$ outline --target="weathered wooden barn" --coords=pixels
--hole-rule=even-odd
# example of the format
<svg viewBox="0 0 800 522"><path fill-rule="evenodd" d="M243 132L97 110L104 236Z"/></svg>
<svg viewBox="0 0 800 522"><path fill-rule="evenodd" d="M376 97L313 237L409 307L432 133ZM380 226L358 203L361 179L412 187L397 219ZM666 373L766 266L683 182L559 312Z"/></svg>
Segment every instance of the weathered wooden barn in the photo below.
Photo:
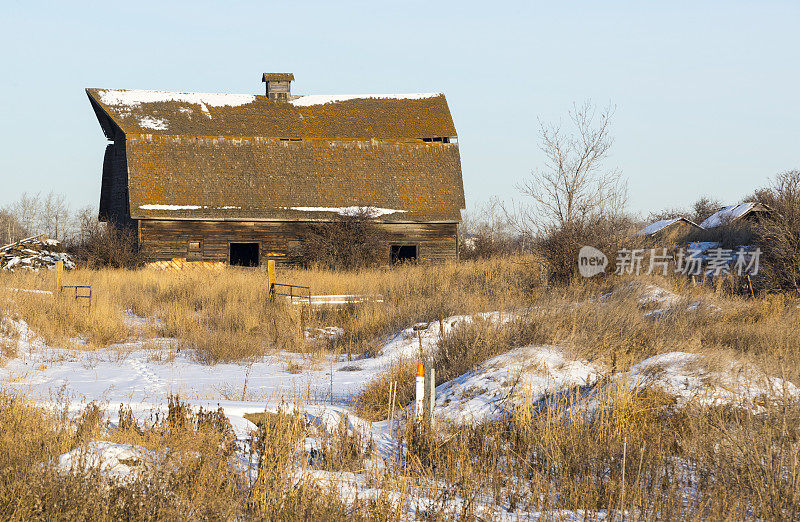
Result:
<svg viewBox="0 0 800 522"><path fill-rule="evenodd" d="M380 256L388 262L400 259L439 261L458 258L458 226L465 206L457 135L446 100L443 94L373 95L291 95L293 75L287 73L266 73L261 80L266 83L266 95L208 94L137 90L87 89L88 97L108 141L101 176L100 219L137 230L140 249L149 261L180 257L192 260L222 261L240 265L258 265L271 258L282 260L302 241L310 224L334 220L356 208L368 207L387 240Z"/></svg>

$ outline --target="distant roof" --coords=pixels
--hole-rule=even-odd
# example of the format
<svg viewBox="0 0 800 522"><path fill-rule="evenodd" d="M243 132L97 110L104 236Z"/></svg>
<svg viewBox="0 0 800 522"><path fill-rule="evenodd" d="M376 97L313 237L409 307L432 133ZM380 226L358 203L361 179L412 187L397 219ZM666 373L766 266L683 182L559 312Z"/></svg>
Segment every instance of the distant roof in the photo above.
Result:
<svg viewBox="0 0 800 522"><path fill-rule="evenodd" d="M748 214L754 212L771 212L771 209L765 205L754 202L747 202L739 204L727 206L722 208L707 218L701 223L701 227L708 229L715 228L742 218Z"/></svg>
<svg viewBox="0 0 800 522"><path fill-rule="evenodd" d="M309 95L282 102L255 95L186 93L140 90L86 89L106 137L115 140L126 139L129 204L132 219L169 219L292 220L328 219L353 207L375 207L379 219L389 221L460 221L460 211L465 207L459 150L457 143L425 142L420 138L457 137L445 96L439 93L396 95Z"/></svg>
<svg viewBox="0 0 800 522"><path fill-rule="evenodd" d="M294 81L294 77L293 73L263 73L262 82L275 81Z"/></svg>
<svg viewBox="0 0 800 522"><path fill-rule="evenodd" d="M685 223L697 228L701 228L697 224L683 217L677 217L679 218L666 219L657 221L645 227L636 233L635 236L649 236L657 233L679 222Z"/></svg>

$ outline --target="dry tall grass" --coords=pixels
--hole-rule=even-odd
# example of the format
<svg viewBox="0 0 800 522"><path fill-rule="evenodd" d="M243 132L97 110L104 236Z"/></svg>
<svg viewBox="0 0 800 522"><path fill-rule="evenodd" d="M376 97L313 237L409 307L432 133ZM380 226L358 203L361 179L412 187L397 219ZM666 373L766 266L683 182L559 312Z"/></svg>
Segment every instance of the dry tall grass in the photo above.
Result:
<svg viewBox="0 0 800 522"><path fill-rule="evenodd" d="M297 412L262 417L249 448L235 452L229 423L218 411L193 413L175 397L169 402L169 413L153 423L136 422L122 407L119 427L109 428L100 410L93 404L73 419L62 410L43 410L18 397L0 396L0 518L12 520L49 519L267 519L272 520L395 519L410 512L425 520L477 519L488 520L531 513L553 520L571 513L576 516L643 519L744 519L797 520L800 516L800 408L795 401L769 405L755 412L747 403L730 407L703 407L691 404L678 410L669 396L651 392L633 393L620 386L601 398L595 410L576 410L575 396L566 396L543 407L530 401L521 403L510 416L499 421L435 433L408 422L398 442L400 453L370 470L370 444L341 429L329 435L317 449L309 451L306 438L316 434ZM136 471L123 480L109 478L88 459L69 470L57 466L57 455L99 439L131 444L150 450L141 460L127 463ZM359 472L367 479L359 495L352 495L347 471ZM314 470L329 471L324 481L313 478ZM252 463L253 474L246 473L245 461Z"/></svg>
<svg viewBox="0 0 800 522"><path fill-rule="evenodd" d="M387 269L379 268L345 272L278 268L278 282L311 286L313 294L342 294L381 295L384 302L369 302L351 306L305 309L301 306L268 301L267 273L257 269L228 269L223 272L159 272L147 270L77 270L65 274L65 284L91 284L95 298L90 312L69 298L56 299L49 295L11 290L15 288L53 290L55 282L53 272L0 274L0 308L23 319L50 344L102 347L133 334L123 321L123 310L131 310L139 316L161 319L152 328L151 334L172 336L184 341L187 347L195 348L199 358L207 362L240 361L281 349L302 352L328 348L353 356L374 350L378 339L418 321L429 321L455 314L478 312L522 305L541 279L531 257L437 265L411 265ZM309 340L300 330L336 325L344 329L346 335L326 342Z"/></svg>
<svg viewBox="0 0 800 522"><path fill-rule="evenodd" d="M498 518L501 513L541 512L544 518L557 518L565 510L619 517L622 509L633 519L800 519L800 405L786 398L770 403L709 407L691 403L679 409L672 398L653 391L633 393L620 385L602 397L594 410L579 409L572 393L546 403L523 402L509 416L493 422L432 433L407 423L397 459L381 463L368 441L343 428L323 437L313 453L305 449L308 437L320 438L298 413L263 417L248 452L235 452L229 424L219 412L193 413L173 398L167 416L151 423L139 423L123 407L119 427L110 429L100 409L92 405L72 420L64 410L46 411L19 398L0 394L0 517L6 519L77 518L396 519L412 507L417 516L428 520ZM441 341L435 363L440 383L471 369L488 358L522 344L555 344L578 358L589 358L610 372L623 371L646 357L667 351L699 352L725 362L735 359L753 363L768 372L800 385L800 311L797 300L779 295L747 300L720 287L693 287L684 279L649 279L676 292L670 303L642 300L643 284L614 278L546 288L531 258L510 258L440 266L410 266L343 273L280 268L279 281L311 285L316 294L382 294L385 302L311 311L301 318L296 307L266 301L266 274L257 270L227 270L221 274L102 270L68 272L66 284L92 283L97 299L90 312L53 296L6 289L51 289L52 273L1 275L0 329L6 316L24 319L37 333L55 344L82 338L90 348L138 333L123 322L123 309L162 320L148 334L176 336L195 349L203 361L244 360L278 348L358 354L376 349L380 338L416 322L501 309L518 312L515 320L502 325L480 320L457 327ZM103 479L97 466L61 471L54 458L98 438L153 449L142 473L126 484ZM358 409L371 419L385 418L389 382L398 381L398 398L404 406L412 399L413 362L381 374L359 399ZM339 489L313 480L305 471L360 472L376 463L365 479L378 496L345 497ZM312 341L299 334L301 327L341 326L346 334L336 340ZM235 454L253 459L256 475L243 473Z"/></svg>

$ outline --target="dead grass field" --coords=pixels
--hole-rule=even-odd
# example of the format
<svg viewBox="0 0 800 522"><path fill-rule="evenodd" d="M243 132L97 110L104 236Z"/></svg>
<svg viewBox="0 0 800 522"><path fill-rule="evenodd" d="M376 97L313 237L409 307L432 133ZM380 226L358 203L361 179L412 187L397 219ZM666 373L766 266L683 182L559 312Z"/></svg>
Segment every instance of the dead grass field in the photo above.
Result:
<svg viewBox="0 0 800 522"><path fill-rule="evenodd" d="M129 310L142 317L160 319L149 334L176 337L197 350L198 357L207 362L240 361L282 349L299 352L325 348L355 355L376 349L376 339L406 327L409 323L434 320L456 314L471 313L524 305L541 280L533 258L512 258L503 260L450 264L443 266L408 266L393 270L373 269L348 272L333 272L320 270L278 269L278 282L310 286L314 295L333 294L382 295L383 303L371 302L350 306L314 309L301 314L303 307L268 301L268 276L264 270L229 269L222 273L199 271L176 272L109 270L78 270L65 273L65 284L91 284L95 298L91 310L87 311L83 304L66 297L57 300L47 294L20 292L13 289L53 290L55 282L52 272L0 274L0 310L20 316L51 345L76 345L91 348L103 347L132 334L123 322L123 310ZM309 342L301 333L301 328L325 327L335 324L345 330L345 335L329 343Z"/></svg>
<svg viewBox="0 0 800 522"><path fill-rule="evenodd" d="M170 401L169 415L148 425L124 418L117 429L109 429L93 403L75 418L2 395L0 401L0 517L10 520L91 518L96 520L202 518L222 519L321 520L361 519L492 520L521 513L537 513L546 520L567 516L626 516L638 519L769 519L796 520L800 515L800 469L798 465L800 409L796 403L775 404L756 414L746 408L707 408L691 405L676 410L670 397L657 394L614 393L603 400L593 415L569 415L570 401L565 398L544 411L531 404L523 405L508 419L446 432L419 431L409 422L400 437L404 448L393 463L373 458L369 444L340 429L327 437L315 456L303 448L307 436L313 435L302 418L292 414L268 415L253 418L259 426L247 455L257 471L252 475L236 464L232 436L226 418L216 411L193 413L177 399ZM141 448L144 456L125 463L137 471L123 479L105 478L98 463L91 462L89 453L69 470L58 466L59 453L82 448L90 440L106 440ZM364 475L375 494L356 496L344 493L350 487L347 473L356 471ZM319 471L342 479L321 481L313 478Z"/></svg>
<svg viewBox="0 0 800 522"><path fill-rule="evenodd" d="M40 408L20 398L0 394L0 513L3 519L90 518L357 519L400 519L413 498L413 516L429 520L501 518L505 513L538 512L547 520L564 512L618 516L625 509L633 519L800 519L800 404L787 397L769 403L714 406L691 403L679 408L671 395L616 387L591 412L573 413L574 397L562 396L544 408L541 403L524 402L502 420L432 432L406 425L396 462L379 462L366 440L356 440L345 429L328 436L323 453L310 458L303 444L311 429L295 416L262 416L249 458L257 459L257 477L248 476L233 465L230 430L223 415L192 413L175 400L168 417L145 425L131 419L112 430L91 404L78 418ZM438 384L461 374L493 356L525 344L556 344L572 355L594 361L612 375L655 354L678 351L703 354L705 364L749 363L770 374L800 385L800 302L781 294L752 299L729 293L724 285L701 288L681 279L613 278L547 287L534 257L510 258L452 264L338 273L315 270L279 269L279 282L310 285L314 294L381 294L384 301L309 311L301 316L298 306L267 302L265 273L257 270L227 270L221 274L108 270L68 272L66 284L92 284L96 298L90 311L68 299L12 289L52 290L52 274L0 274L0 317L21 318L49 344L96 349L132 335L174 336L204 362L245 361L280 349L308 354L347 353L354 357L375 351L384 337L418 322L496 310L515 311L515 319L503 324L477 320L457 328L440 341L436 358ZM90 465L67 472L57 467L56 456L99 439L140 446L157 456L144 473L124 484L102 479L99 468ZM412 399L413 361L389 369L366 387L354 406L357 413L371 420L385 419L389 382L399 381L398 398L404 406ZM362 472L375 495L354 497L308 478L309 471ZM313 340L301 335L301 328L320 328L337 325L346 333L335 339ZM123 310L159 321L137 328L124 320ZM14 357L8 346L2 357Z"/></svg>

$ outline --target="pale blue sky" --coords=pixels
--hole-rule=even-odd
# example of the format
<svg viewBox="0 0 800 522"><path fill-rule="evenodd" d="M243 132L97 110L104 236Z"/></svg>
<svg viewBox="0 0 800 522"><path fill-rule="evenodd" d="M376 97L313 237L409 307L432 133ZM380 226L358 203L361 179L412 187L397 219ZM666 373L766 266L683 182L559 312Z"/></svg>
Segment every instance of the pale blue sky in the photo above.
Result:
<svg viewBox="0 0 800 522"><path fill-rule="evenodd" d="M16 199L22 191L66 193L73 206L97 205L105 140L84 93L84 87L134 88L206 92L262 93L261 72L295 72L294 93L375 93L444 91L458 130L468 207L493 195L506 199L517 197L515 185L540 163L537 116L548 122L565 114L573 101L591 100L618 105L612 131L616 139L611 162L629 179L631 211L687 204L703 193L733 202L765 183L775 172L800 167L800 2L470 2L168 2L41 3L4 0L0 18L0 47L3 59L0 80L0 206Z"/></svg>

